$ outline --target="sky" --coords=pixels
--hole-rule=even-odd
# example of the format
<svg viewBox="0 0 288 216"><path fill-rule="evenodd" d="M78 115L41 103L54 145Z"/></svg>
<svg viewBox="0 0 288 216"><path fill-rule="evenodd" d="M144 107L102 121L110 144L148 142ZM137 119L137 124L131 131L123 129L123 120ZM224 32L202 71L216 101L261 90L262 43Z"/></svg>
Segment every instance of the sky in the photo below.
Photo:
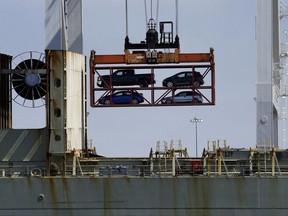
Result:
<svg viewBox="0 0 288 216"><path fill-rule="evenodd" d="M178 17L178 34L180 39L181 53L209 53L210 46L214 48L215 59L216 93L216 106L145 107L141 108L89 108L88 125L88 137L96 148L98 154L111 157L145 157L149 155L150 148L156 149L157 141L170 143L173 139L176 144L180 139L183 147L187 147L190 156L195 156L195 125L189 121L196 116L204 120L198 124L198 155L201 155L208 142L220 140L221 144L225 140L230 147L239 148L245 148L256 147L256 103L254 99L256 95L256 50L255 29L256 1L246 0L179 0ZM27 51L45 52L45 0L1 0L0 15L0 52L14 56ZM125 0L83 0L83 38L84 54L89 59L90 51L94 50L99 54L124 54L124 40L126 32L125 19ZM129 15L128 34L131 42L138 42L145 39L146 28L145 24L144 1L140 0L128 0L128 11ZM13 103L13 128L34 128L45 126L45 115L42 108L34 109L23 108ZM160 0L158 21L170 20L175 22L176 12L174 0ZM167 75L161 74L156 82L161 83L161 77ZM89 65L87 61L87 73L89 73Z"/></svg>

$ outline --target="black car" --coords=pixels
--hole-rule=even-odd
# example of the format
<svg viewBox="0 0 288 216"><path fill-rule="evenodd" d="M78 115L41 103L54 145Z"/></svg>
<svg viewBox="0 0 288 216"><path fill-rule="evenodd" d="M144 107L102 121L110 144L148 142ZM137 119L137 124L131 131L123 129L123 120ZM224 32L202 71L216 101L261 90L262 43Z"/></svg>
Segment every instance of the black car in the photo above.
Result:
<svg viewBox="0 0 288 216"><path fill-rule="evenodd" d="M193 71L195 72L188 71L184 71L178 73L163 80L162 85L165 86L169 87L178 86L193 86L197 87L204 84L204 82L202 74L199 72Z"/></svg>
<svg viewBox="0 0 288 216"><path fill-rule="evenodd" d="M97 84L99 87L103 87L105 88L112 86L125 86L138 85L141 87L147 87L152 84L155 84L156 82L154 78L154 75L148 73L140 74L136 74L134 69L119 69L112 73L110 78L110 75L103 75L98 77Z"/></svg>

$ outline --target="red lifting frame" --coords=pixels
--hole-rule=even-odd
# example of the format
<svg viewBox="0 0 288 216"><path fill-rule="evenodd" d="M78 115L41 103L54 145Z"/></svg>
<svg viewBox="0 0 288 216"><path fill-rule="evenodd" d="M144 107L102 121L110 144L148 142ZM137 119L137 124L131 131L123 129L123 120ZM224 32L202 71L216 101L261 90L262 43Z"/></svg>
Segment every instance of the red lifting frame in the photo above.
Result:
<svg viewBox="0 0 288 216"><path fill-rule="evenodd" d="M178 54L177 59L178 61L173 64L172 65L170 60L169 65L152 64L148 64L144 66L133 64L127 64L127 56L123 55L96 55L94 50L91 51L90 60L90 107L111 107L150 106L180 106L207 105L215 105L215 73L214 50L213 48L210 48L210 53L190 53ZM191 87L193 86L174 87L170 88L166 87L154 87L154 83L149 87L120 87L115 88L111 86L107 88L101 88L94 86L97 81L97 77L100 75L96 70L110 70L110 76L112 72L111 71L118 68L127 68L140 69L151 68L151 73L154 77L154 69L177 68L192 68L192 72L197 68L206 68L206 70L203 74L204 79L208 73L211 73L211 85L207 86ZM137 92L137 90L151 90L151 102L144 98L147 103L141 104L121 104L99 105L99 99L95 100L95 92L100 91L104 92L101 97L113 92L115 90L127 90L133 92ZM204 103L196 103L192 102L188 103L180 103L162 104L160 103L161 99L165 97L172 92L172 97L176 89L192 90L194 92L200 93L206 102ZM166 92L159 98L154 101L154 90L166 90ZM201 93L199 89L211 89L211 97L210 99ZM99 65L116 65L114 66L108 66L104 67ZM126 64L126 66L118 66L121 64ZM178 63L190 63L183 65ZM146 63L142 62L141 65Z"/></svg>

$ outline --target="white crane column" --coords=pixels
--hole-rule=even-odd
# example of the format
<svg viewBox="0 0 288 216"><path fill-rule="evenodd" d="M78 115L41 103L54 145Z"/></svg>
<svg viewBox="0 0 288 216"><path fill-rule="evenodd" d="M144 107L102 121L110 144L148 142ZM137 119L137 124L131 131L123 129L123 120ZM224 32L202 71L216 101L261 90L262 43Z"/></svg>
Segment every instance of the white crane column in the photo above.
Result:
<svg viewBox="0 0 288 216"><path fill-rule="evenodd" d="M257 105L257 145L262 147L271 145L278 148L278 111L279 107L277 101L279 89L279 81L277 74L279 74L279 62L280 52L279 27L280 19L279 0L257 0L256 34L257 44L257 82L256 86L257 90L257 95L256 99Z"/></svg>
<svg viewBox="0 0 288 216"><path fill-rule="evenodd" d="M49 0L45 0L45 27L46 49L49 50L67 50L75 52L83 55L83 44L82 21L82 0Z"/></svg>

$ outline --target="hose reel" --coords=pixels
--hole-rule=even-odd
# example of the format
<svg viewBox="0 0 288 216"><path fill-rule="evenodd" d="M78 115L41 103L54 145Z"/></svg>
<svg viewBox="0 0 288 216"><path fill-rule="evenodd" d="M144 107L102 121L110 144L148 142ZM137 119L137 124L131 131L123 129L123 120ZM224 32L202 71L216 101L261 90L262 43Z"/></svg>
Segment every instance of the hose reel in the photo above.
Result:
<svg viewBox="0 0 288 216"><path fill-rule="evenodd" d="M17 55L12 61L13 65L16 65L12 74L11 77L12 88L15 92L12 97L13 101L22 106L32 108L39 107L45 105L45 96L47 92L47 81L45 59L45 55L42 53L31 51Z"/></svg>

